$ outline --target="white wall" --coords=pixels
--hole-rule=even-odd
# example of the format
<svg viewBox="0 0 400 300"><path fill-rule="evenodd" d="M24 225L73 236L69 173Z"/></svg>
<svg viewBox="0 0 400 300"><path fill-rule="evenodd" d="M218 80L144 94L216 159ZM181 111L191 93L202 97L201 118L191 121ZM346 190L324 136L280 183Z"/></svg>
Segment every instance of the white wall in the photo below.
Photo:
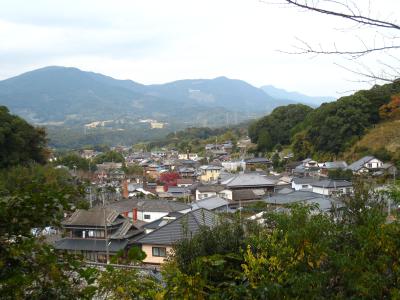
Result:
<svg viewBox="0 0 400 300"><path fill-rule="evenodd" d="M147 222L151 222L159 219L169 214L166 212L150 212L138 211L137 214L137 219L141 221ZM133 219L133 213L132 211L128 213L128 217L132 219ZM144 219L144 215L146 214L146 215L150 215L150 219Z"/></svg>
<svg viewBox="0 0 400 300"><path fill-rule="evenodd" d="M200 200L201 199L210 197L218 195L215 193L217 192L208 191L210 192L199 192L197 189L196 191L196 200Z"/></svg>
<svg viewBox="0 0 400 300"><path fill-rule="evenodd" d="M365 164L364 165L366 168L371 169L376 169L381 168L383 164L380 160L376 159L373 159L371 160Z"/></svg>
<svg viewBox="0 0 400 300"><path fill-rule="evenodd" d="M312 187L311 185L307 184L297 184L293 182L290 184L292 184L292 188L296 190L296 191L306 189L311 189Z"/></svg>

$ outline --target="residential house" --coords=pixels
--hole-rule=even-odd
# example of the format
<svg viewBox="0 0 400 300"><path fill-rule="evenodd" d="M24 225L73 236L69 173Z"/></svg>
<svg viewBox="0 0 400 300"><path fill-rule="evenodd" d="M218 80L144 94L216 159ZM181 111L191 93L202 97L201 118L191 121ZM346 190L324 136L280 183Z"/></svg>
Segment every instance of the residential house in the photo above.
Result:
<svg viewBox="0 0 400 300"><path fill-rule="evenodd" d="M177 186L180 187L188 187L194 184L194 183L193 179L189 178L179 178L181 179L177 179Z"/></svg>
<svg viewBox="0 0 400 300"><path fill-rule="evenodd" d="M181 212L190 209L190 206L181 202L153 199L130 199L116 202L107 205L116 210L127 217L128 217L134 221L137 220L147 222L151 222L159 219L173 212Z"/></svg>
<svg viewBox="0 0 400 300"><path fill-rule="evenodd" d="M108 208L97 207L87 210L78 209L69 217L62 222L62 226L65 233L65 237L55 242L55 248L60 251L65 251L70 253L83 255L86 260L102 262L107 262L107 251L111 257L121 250L126 251L132 245L134 241L143 231L138 224L134 224L126 217L114 209Z"/></svg>
<svg viewBox="0 0 400 300"><path fill-rule="evenodd" d="M312 186L311 184L320 179L313 177L296 177L292 179L291 185L292 189L297 190L295 191L302 190L312 190Z"/></svg>
<svg viewBox="0 0 400 300"><path fill-rule="evenodd" d="M220 217L215 213L202 208L197 210L191 211L186 214L181 216L137 240L137 243L141 245L142 251L146 252L146 257L143 261L144 263L153 264L162 264L165 260L172 249L172 246L177 242L185 238L190 238L199 231L202 226L213 227L217 225Z"/></svg>
<svg viewBox="0 0 400 300"><path fill-rule="evenodd" d="M208 166L201 166L200 169L200 181L203 182L217 181L219 177L222 167L210 165L206 165Z"/></svg>
<svg viewBox="0 0 400 300"><path fill-rule="evenodd" d="M341 169L343 170L347 168L348 166L346 162L344 161L334 161L332 162L325 162L321 164L320 165L320 171L321 175L323 175L327 176L329 171L332 170L336 170Z"/></svg>
<svg viewBox="0 0 400 300"><path fill-rule="evenodd" d="M270 167L272 164L271 160L268 159L263 157L260 157L256 158L251 158L245 159L246 169L253 169L261 165L266 167Z"/></svg>
<svg viewBox="0 0 400 300"><path fill-rule="evenodd" d="M349 165L347 169L351 170L354 174L363 174L380 170L383 166L383 162L376 158L372 156L366 156Z"/></svg>
<svg viewBox="0 0 400 300"><path fill-rule="evenodd" d="M204 198L195 202L194 201L191 205L191 209L194 210L201 208L203 208L211 211L222 212L229 212L234 211L228 206L230 205L230 201L228 199L222 198L218 196L214 196L212 197Z"/></svg>
<svg viewBox="0 0 400 300"><path fill-rule="evenodd" d="M353 187L351 182L344 180L337 180L325 179L327 180L316 181L310 184L312 187L312 192L323 195L333 195L338 194L336 195L345 194L349 194L353 192Z"/></svg>
<svg viewBox="0 0 400 300"><path fill-rule="evenodd" d="M301 190L296 191L292 190L291 192L287 193L278 193L271 196L264 197L262 201L276 208L281 207L285 207L285 206L297 203L306 204L317 204L319 210L324 212L329 211L333 208L334 209L341 207L342 205L340 202L332 198L316 193L309 191L299 191Z"/></svg>
<svg viewBox="0 0 400 300"><path fill-rule="evenodd" d="M217 184L212 184L214 185L199 185L196 190L195 195L195 197L196 201L202 199L212 197L214 197L220 194L221 191L225 190L225 186Z"/></svg>

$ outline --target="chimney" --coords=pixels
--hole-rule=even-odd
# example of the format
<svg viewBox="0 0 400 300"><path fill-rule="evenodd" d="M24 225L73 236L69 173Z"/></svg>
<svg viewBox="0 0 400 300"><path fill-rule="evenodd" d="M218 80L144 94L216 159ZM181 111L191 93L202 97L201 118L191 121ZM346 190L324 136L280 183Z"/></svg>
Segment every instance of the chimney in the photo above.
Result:
<svg viewBox="0 0 400 300"><path fill-rule="evenodd" d="M132 219L133 217L133 222L136 222L137 220L137 208L134 208L133 210L133 214Z"/></svg>
<svg viewBox="0 0 400 300"><path fill-rule="evenodd" d="M127 199L128 197L129 199L128 183L127 179L126 181L125 179L123 182L123 188L122 186L123 191L122 194L123 198Z"/></svg>

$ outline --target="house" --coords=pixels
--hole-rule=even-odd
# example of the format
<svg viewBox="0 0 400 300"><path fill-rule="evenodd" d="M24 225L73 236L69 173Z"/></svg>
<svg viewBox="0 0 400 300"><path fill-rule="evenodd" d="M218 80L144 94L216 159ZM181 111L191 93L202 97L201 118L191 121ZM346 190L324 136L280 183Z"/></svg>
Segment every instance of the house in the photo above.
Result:
<svg viewBox="0 0 400 300"><path fill-rule="evenodd" d="M215 184L213 185L199 185L196 190L195 195L196 202L198 200L200 200L206 198L213 197L219 195L221 191L225 190L225 187L221 185Z"/></svg>
<svg viewBox="0 0 400 300"><path fill-rule="evenodd" d="M232 177L227 180L221 183L226 186L227 189L232 190L240 190L247 189L258 190L262 190L265 192L273 192L277 183L277 179L270 178L256 174L239 174L233 177Z"/></svg>
<svg viewBox="0 0 400 300"><path fill-rule="evenodd" d="M134 224L126 217L114 209L108 208L97 207L89 210L78 209L68 218L61 222L64 231L65 237L55 242L55 249L70 253L83 255L86 260L101 262L107 262L107 252L111 256L122 250L125 251L131 246L136 238L143 233L139 223Z"/></svg>
<svg viewBox="0 0 400 300"><path fill-rule="evenodd" d="M143 199L129 199L112 203L107 206L116 210L120 213L134 221L143 221L148 223L161 218L173 212L178 212L187 211L190 207L190 206L181 202L164 200L152 199L147 200Z"/></svg>
<svg viewBox="0 0 400 300"><path fill-rule="evenodd" d="M262 201L276 208L285 206L297 203L306 204L317 204L320 211L329 211L333 208L337 208L342 206L342 204L336 200L332 198L324 196L320 194L309 191L293 191L288 193L284 193L280 194L278 193L269 197L265 197Z"/></svg>
<svg viewBox="0 0 400 300"><path fill-rule="evenodd" d="M180 167L178 170L180 177L185 178L194 178L196 175L196 169L191 167Z"/></svg>
<svg viewBox="0 0 400 300"><path fill-rule="evenodd" d="M323 195L345 194L349 194L352 193L353 189L352 183L348 181L344 180L334 180L328 179L326 180L316 181L310 184L312 188L312 192Z"/></svg>
<svg viewBox="0 0 400 300"><path fill-rule="evenodd" d="M349 165L347 169L351 170L354 174L365 174L365 173L377 171L383 167L383 162L376 158L372 156L366 156Z"/></svg>
<svg viewBox="0 0 400 300"><path fill-rule="evenodd" d="M230 201L224 198L218 197L219 196L214 196L212 197L204 198L195 202L191 204L191 209L194 210L201 208L203 208L211 211L222 212L228 212L232 211L229 207Z"/></svg>
<svg viewBox="0 0 400 300"><path fill-rule="evenodd" d="M146 252L146 257L143 261L144 263L153 264L162 264L165 260L172 249L172 246L177 242L185 238L190 238L199 231L202 226L213 227L219 223L219 217L217 214L206 209L201 208L197 210L191 211L186 214L179 217L163 226L158 228L136 241L137 243L141 245L142 251Z"/></svg>
<svg viewBox="0 0 400 300"><path fill-rule="evenodd" d="M338 170L340 169L345 170L348 166L346 162L344 161L334 161L332 162L325 162L321 164L320 165L320 173L323 175L327 176L329 171L332 170Z"/></svg>
<svg viewBox="0 0 400 300"><path fill-rule="evenodd" d="M222 167L210 165L206 165L208 166L201 166L200 169L200 181L203 182L217 181L219 177Z"/></svg>
<svg viewBox="0 0 400 300"><path fill-rule="evenodd" d="M224 169L228 171L233 171L235 172L239 170L245 170L246 166L246 163L243 161L225 161L227 162L222 162L221 164Z"/></svg>
<svg viewBox="0 0 400 300"><path fill-rule="evenodd" d="M183 213L175 212L173 212L159 219L149 223L144 224L142 227L143 231L144 229L145 234L147 234L165 225L179 217L183 215Z"/></svg>
<svg viewBox="0 0 400 300"><path fill-rule="evenodd" d="M251 158L245 159L246 169L254 168L258 165L263 165L267 167L271 166L272 164L272 162L268 159L263 157L259 157L257 158Z"/></svg>
<svg viewBox="0 0 400 300"><path fill-rule="evenodd" d="M189 178L180 178L178 179L177 180L177 186L180 187L188 187L194 184L194 183L193 179Z"/></svg>
<svg viewBox="0 0 400 300"><path fill-rule="evenodd" d="M311 177L296 177L292 179L291 185L292 189L297 190L295 191L302 190L312 190L312 188L311 184L318 180L317 178Z"/></svg>

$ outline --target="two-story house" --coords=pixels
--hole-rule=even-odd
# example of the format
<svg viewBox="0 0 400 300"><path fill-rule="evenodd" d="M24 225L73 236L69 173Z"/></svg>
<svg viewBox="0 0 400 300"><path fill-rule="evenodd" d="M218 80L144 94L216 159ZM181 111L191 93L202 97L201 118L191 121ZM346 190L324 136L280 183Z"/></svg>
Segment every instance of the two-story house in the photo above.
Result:
<svg viewBox="0 0 400 300"><path fill-rule="evenodd" d="M88 210L77 209L70 217L61 222L64 230L64 238L55 242L55 248L60 251L65 251L69 253L82 255L87 260L101 262L107 262L107 254L111 256L122 250L127 251L134 241L143 231L138 224L133 224L128 218L111 208L96 207Z"/></svg>

